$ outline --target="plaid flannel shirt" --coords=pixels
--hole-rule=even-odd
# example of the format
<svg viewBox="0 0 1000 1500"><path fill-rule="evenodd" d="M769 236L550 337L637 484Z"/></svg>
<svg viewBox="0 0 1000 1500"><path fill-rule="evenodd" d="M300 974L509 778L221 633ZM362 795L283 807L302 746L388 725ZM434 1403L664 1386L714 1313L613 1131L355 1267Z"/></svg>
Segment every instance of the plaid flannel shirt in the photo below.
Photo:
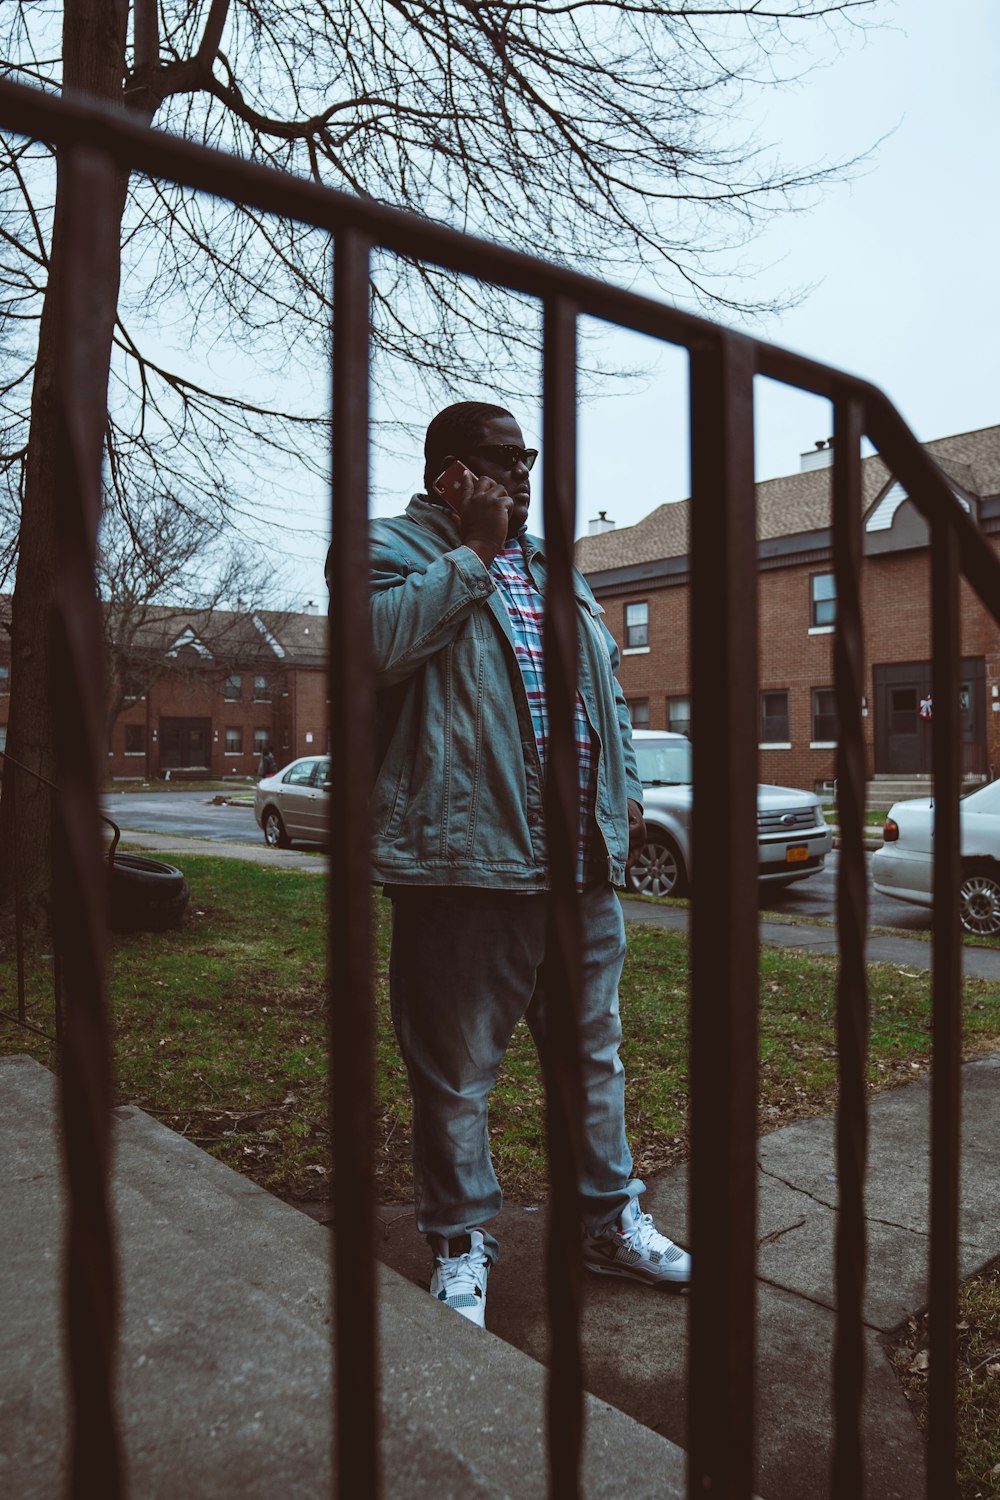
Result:
<svg viewBox="0 0 1000 1500"><path fill-rule="evenodd" d="M544 686L543 627L544 602L528 571L520 543L516 540L508 542L495 559L490 569L509 616L515 642L516 657L523 679L543 773L546 767L549 729L548 712ZM576 883L579 891L583 891L598 873L595 833L596 770L590 726L578 692L575 704L575 732L578 772L578 829Z"/></svg>

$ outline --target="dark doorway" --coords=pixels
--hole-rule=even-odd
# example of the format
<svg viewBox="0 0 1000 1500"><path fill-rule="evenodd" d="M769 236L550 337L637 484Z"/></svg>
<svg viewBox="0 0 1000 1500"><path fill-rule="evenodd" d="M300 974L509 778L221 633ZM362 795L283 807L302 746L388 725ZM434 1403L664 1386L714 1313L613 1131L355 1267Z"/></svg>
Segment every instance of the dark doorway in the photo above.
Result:
<svg viewBox="0 0 1000 1500"><path fill-rule="evenodd" d="M875 773L900 776L929 774L932 769L932 721L921 714L921 705L931 701L931 662L910 662L874 666L875 750ZM960 698L960 726L963 776L983 775L986 770L985 716L985 671L983 658L966 658L961 663Z"/></svg>
<svg viewBox="0 0 1000 1500"><path fill-rule="evenodd" d="M211 720L207 718L161 718L159 726L159 766L161 770L185 768L208 769L210 764L211 744Z"/></svg>

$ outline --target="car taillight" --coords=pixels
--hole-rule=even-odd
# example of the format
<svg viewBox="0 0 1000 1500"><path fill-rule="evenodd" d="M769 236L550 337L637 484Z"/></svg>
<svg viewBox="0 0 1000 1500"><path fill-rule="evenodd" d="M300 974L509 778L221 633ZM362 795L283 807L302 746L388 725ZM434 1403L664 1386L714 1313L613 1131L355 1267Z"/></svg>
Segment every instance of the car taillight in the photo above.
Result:
<svg viewBox="0 0 1000 1500"><path fill-rule="evenodd" d="M886 818L883 827L883 838L885 842L890 842L898 840L899 834L899 830L898 826L894 820L890 818Z"/></svg>

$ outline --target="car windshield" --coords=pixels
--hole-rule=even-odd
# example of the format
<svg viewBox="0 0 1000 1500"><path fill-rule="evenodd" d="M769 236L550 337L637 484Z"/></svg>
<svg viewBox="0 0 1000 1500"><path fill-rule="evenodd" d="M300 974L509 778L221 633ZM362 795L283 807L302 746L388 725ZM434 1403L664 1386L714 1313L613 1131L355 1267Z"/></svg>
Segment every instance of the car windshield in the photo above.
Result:
<svg viewBox="0 0 1000 1500"><path fill-rule="evenodd" d="M665 739L661 741L634 741L640 780L646 786L687 785L691 784L691 742L685 739L669 740Z"/></svg>

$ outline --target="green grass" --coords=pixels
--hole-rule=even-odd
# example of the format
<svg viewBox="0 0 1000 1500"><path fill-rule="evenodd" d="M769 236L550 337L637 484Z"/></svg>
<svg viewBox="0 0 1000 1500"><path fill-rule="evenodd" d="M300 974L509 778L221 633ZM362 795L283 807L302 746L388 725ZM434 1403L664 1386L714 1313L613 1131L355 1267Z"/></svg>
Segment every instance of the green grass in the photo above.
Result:
<svg viewBox="0 0 1000 1500"><path fill-rule="evenodd" d="M957 1500L996 1500L1000 1495L1000 1261L996 1261L960 1287L956 1331L957 1358L956 1417L958 1435ZM926 1312L911 1318L890 1342L890 1358L922 1429L927 1426L928 1320Z"/></svg>
<svg viewBox="0 0 1000 1500"><path fill-rule="evenodd" d="M864 822L866 826L876 827L880 828L888 815L888 808L884 809L867 809L865 813ZM839 816L836 804L823 804L822 810L828 822L839 824Z"/></svg>
<svg viewBox="0 0 1000 1500"><path fill-rule="evenodd" d="M289 1197L323 1197L327 1175L324 883L321 877L217 858L190 855L183 862L193 893L184 926L166 934L138 934L113 938L108 982L115 1034L118 1103L133 1102L270 1189ZM685 935L630 923L630 946L621 988L629 1131L640 1175L650 1174L687 1155L688 949ZM833 1110L836 1089L835 1016L836 960L768 947L761 955L760 1128ZM545 1194L543 1090L532 1043L525 1025L518 1026L490 1105L497 1169L512 1200L531 1201ZM875 1089L908 1081L928 1069L930 1052L928 975L875 964L869 970L872 1019L868 1082ZM406 1199L411 1190L408 1092L389 1018L387 987L388 902L376 895L377 1117L377 1188L384 1200ZM964 1041L969 1055L1000 1044L1000 993L994 984L969 980L965 990ZM42 948L29 965L29 1018L51 1031L51 965ZM0 1051L27 1051L51 1065L51 1050L44 1041L6 1022L0 1024ZM13 973L10 949L0 955L0 978Z"/></svg>

